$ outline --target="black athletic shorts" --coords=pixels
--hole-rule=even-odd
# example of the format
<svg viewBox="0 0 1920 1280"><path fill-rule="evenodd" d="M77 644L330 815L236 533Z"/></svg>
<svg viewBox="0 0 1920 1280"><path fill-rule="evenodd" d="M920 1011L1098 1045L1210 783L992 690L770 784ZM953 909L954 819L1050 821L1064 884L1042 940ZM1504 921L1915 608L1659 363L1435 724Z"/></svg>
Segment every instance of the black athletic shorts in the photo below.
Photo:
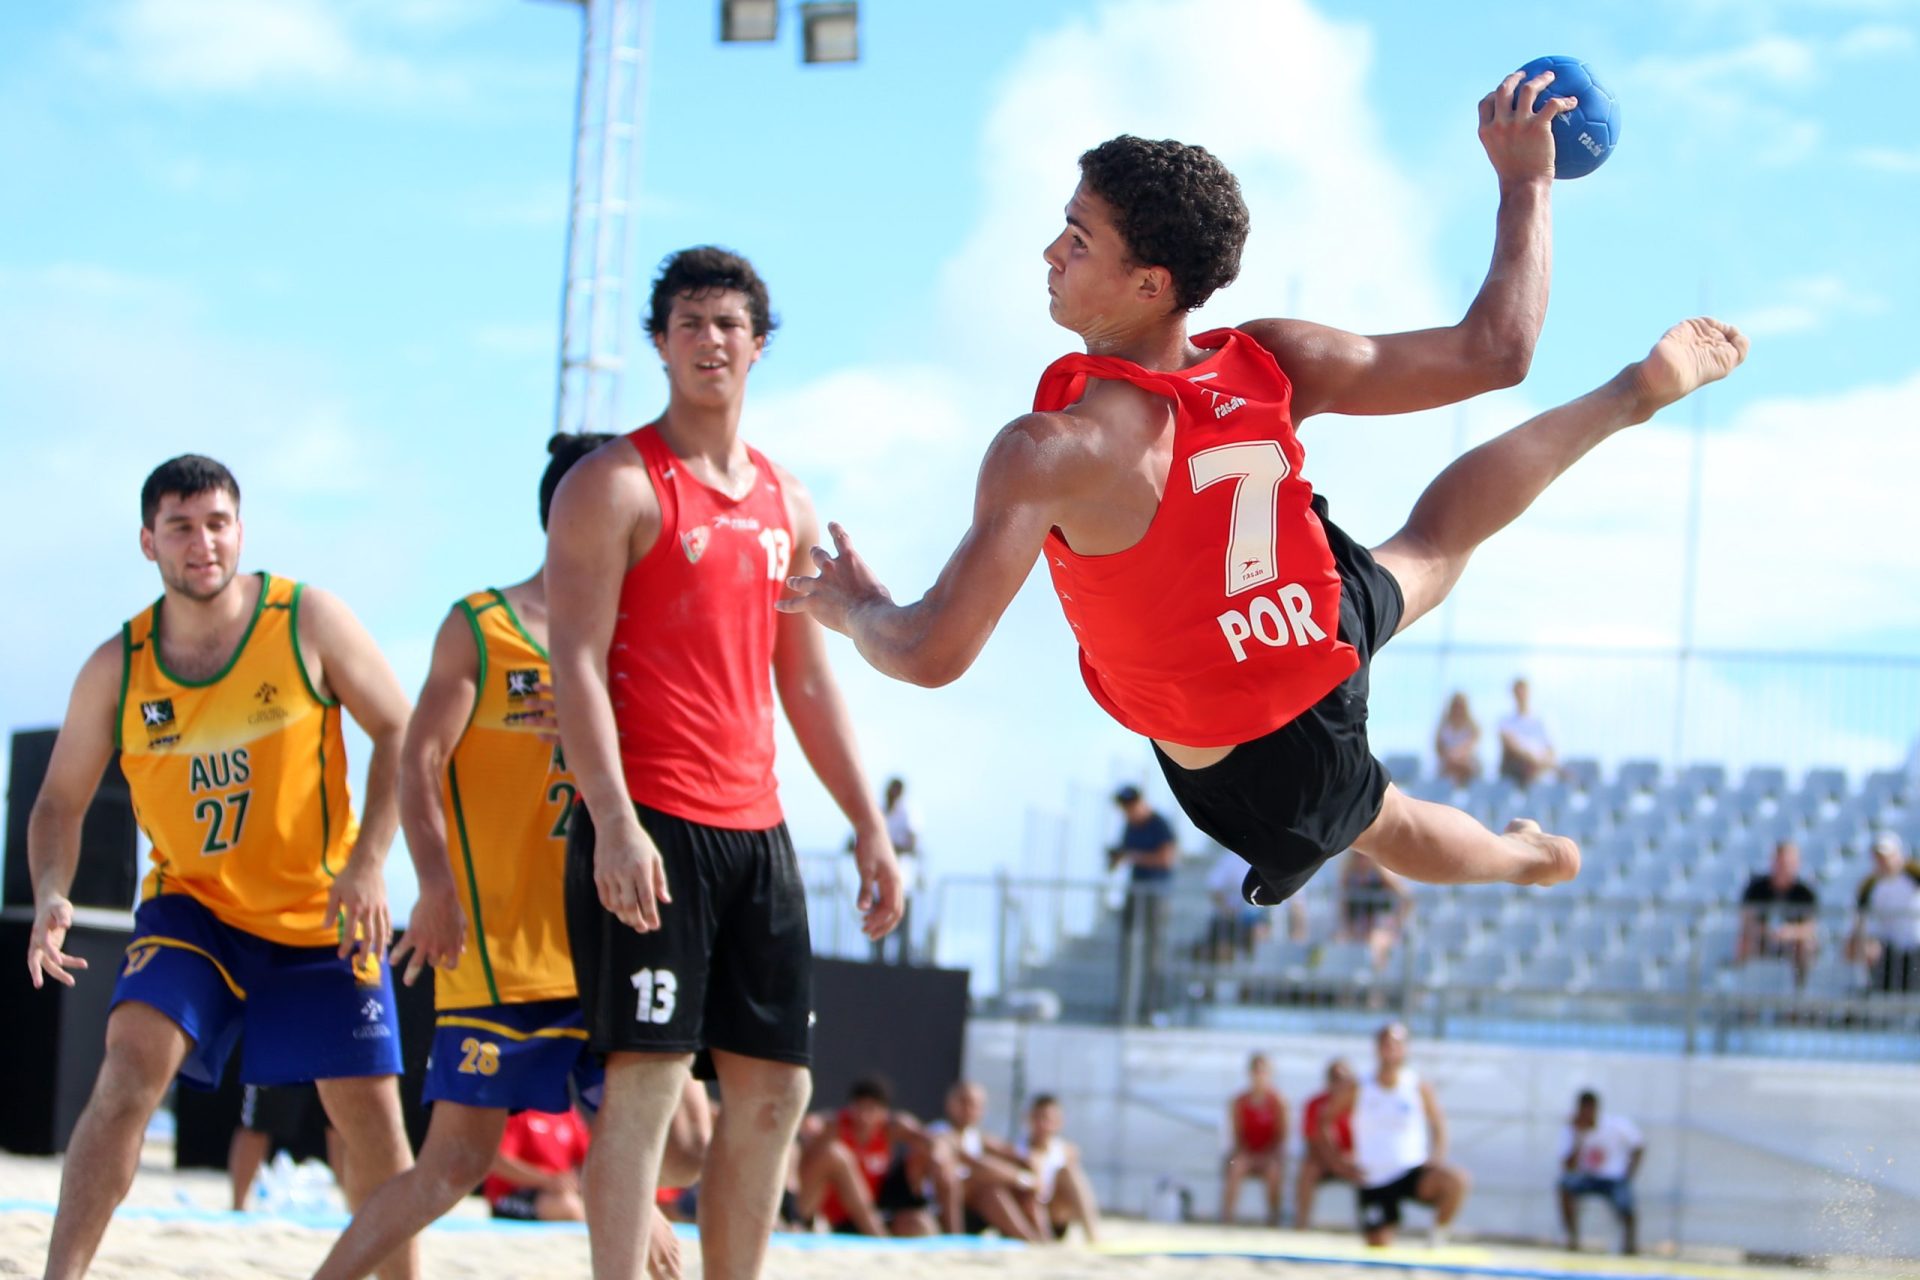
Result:
<svg viewBox="0 0 1920 1280"><path fill-rule="evenodd" d="M1410 1170L1399 1179L1378 1187L1359 1188L1357 1202L1360 1224L1362 1232L1385 1227L1397 1226L1401 1220L1401 1203L1410 1199L1420 1202L1417 1193L1418 1185L1427 1168L1423 1165Z"/></svg>
<svg viewBox="0 0 1920 1280"><path fill-rule="evenodd" d="M591 1046L596 1052L695 1053L708 1048L805 1067L810 1062L811 947L803 885L785 824L758 831L707 827L636 804L639 821L662 855L671 902L660 905L660 929L643 935L602 908L594 879L595 828L584 807L576 808L568 836L565 888L567 922L573 962Z"/></svg>
<svg viewBox="0 0 1920 1280"><path fill-rule="evenodd" d="M1325 498L1316 494L1312 506L1321 521L1341 579L1339 638L1356 649L1361 663L1354 673L1301 715L1263 737L1237 746L1226 759L1202 769L1188 771L1154 748L1173 795L1197 828L1252 865L1242 891L1249 903L1272 906L1295 894L1327 860L1347 849L1378 815L1390 777L1370 751L1366 730L1369 665L1374 654L1393 636L1405 608L1399 584L1371 555L1330 521Z"/></svg>
<svg viewBox="0 0 1920 1280"><path fill-rule="evenodd" d="M246 1129L263 1133L282 1143L296 1142L308 1128L331 1127L315 1087L311 1083L279 1086L244 1085L239 1125Z"/></svg>

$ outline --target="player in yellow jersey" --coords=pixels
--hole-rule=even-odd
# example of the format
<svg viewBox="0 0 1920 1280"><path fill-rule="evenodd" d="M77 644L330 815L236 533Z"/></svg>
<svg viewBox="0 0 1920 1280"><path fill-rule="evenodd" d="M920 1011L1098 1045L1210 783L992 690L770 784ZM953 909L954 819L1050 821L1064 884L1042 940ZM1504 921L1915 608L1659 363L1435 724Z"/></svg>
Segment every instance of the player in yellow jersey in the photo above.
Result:
<svg viewBox="0 0 1920 1280"><path fill-rule="evenodd" d="M424 1095L435 1106L418 1162L364 1204L316 1274L316 1280L351 1280L471 1193L490 1169L511 1111L561 1112L573 1105L569 1080L584 1107L598 1107L603 1071L589 1048L567 940L563 892L566 833L577 790L557 744L550 702L544 567L522 583L473 593L456 603L438 631L430 669L401 752L401 813L419 884L419 899L392 958L410 984L427 964L435 967L436 1032ZM703 1087L688 1081L662 1169L663 1185L683 1186L697 1179L711 1125ZM554 436L539 494L542 529L561 476L609 435ZM648 1261L656 1275L678 1275L678 1248L669 1223L656 1214Z"/></svg>
<svg viewBox="0 0 1920 1280"><path fill-rule="evenodd" d="M346 1147L345 1189L352 1204L410 1163L396 1084L401 1065L391 979L381 958L389 935L382 865L397 825L396 778L409 704L367 631L336 597L263 573L237 574L242 541L238 483L220 462L189 454L160 465L143 485L141 549L161 574L164 595L90 656L78 677L28 829L36 915L26 963L36 987L48 978L71 985L85 961L63 953L83 815L116 745L153 858L107 1026L105 1059L69 1146L45 1275L65 1280L83 1275L136 1169L144 1127L175 1075L191 1086L214 1088L243 1029L241 1076L247 1084L315 1082ZM341 729L342 706L372 739L364 824L356 824L348 795ZM411 1248L382 1263L387 1280L415 1273Z"/></svg>

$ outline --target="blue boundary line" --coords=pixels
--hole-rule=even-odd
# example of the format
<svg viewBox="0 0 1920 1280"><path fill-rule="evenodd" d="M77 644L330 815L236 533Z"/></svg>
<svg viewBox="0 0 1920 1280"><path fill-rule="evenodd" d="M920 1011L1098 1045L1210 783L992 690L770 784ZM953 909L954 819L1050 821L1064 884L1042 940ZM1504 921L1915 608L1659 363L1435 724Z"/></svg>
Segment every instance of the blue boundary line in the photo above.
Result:
<svg viewBox="0 0 1920 1280"><path fill-rule="evenodd" d="M1699 1274L1639 1271L1628 1272L1570 1269L1377 1258L1342 1255L1325 1255L1237 1250L1209 1251L1174 1250L1162 1252L1142 1249L1115 1256L1152 1256L1194 1260L1215 1258L1354 1266L1412 1271L1429 1271L1448 1274L1510 1278L1514 1280L1702 1280Z"/></svg>
<svg viewBox="0 0 1920 1280"><path fill-rule="evenodd" d="M877 1252L995 1252L1028 1247L1021 1242L964 1235L911 1238L873 1238L850 1235L776 1232L772 1238L775 1246L800 1250L829 1250ZM115 1219L171 1223L184 1222L238 1227L264 1221L338 1233L346 1227L350 1218L338 1213L239 1212L188 1207L122 1207L114 1212ZM425 1230L452 1233L498 1232L585 1235L584 1223L548 1223L506 1219L454 1217L439 1219ZM0 1213L29 1212L53 1216L56 1206L49 1202L21 1199L0 1199ZM690 1224L676 1224L676 1234L686 1239L697 1239L697 1230Z"/></svg>

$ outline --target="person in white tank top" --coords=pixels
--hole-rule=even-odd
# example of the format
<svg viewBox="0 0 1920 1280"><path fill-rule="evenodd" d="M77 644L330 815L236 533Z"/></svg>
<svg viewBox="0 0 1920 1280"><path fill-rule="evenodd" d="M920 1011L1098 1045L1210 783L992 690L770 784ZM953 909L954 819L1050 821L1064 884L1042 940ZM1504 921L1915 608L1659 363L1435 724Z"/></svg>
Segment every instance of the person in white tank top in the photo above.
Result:
<svg viewBox="0 0 1920 1280"><path fill-rule="evenodd" d="M1015 1147L1035 1176L1035 1218L1057 1238L1063 1238L1073 1222L1079 1223L1089 1244L1098 1240L1100 1212L1096 1196L1082 1167L1078 1147L1063 1136L1064 1114L1056 1095L1037 1093L1028 1109L1028 1128Z"/></svg>
<svg viewBox="0 0 1920 1280"><path fill-rule="evenodd" d="M1441 1244L1471 1185L1467 1172L1446 1162L1447 1129L1444 1115L1430 1086L1405 1064L1409 1037L1405 1025L1395 1022L1384 1026L1376 1036L1377 1070L1364 1078L1334 1115L1350 1114L1354 1157L1360 1173L1359 1206L1362 1230L1370 1247L1389 1244L1401 1220L1400 1204L1409 1199L1433 1209L1432 1243Z"/></svg>

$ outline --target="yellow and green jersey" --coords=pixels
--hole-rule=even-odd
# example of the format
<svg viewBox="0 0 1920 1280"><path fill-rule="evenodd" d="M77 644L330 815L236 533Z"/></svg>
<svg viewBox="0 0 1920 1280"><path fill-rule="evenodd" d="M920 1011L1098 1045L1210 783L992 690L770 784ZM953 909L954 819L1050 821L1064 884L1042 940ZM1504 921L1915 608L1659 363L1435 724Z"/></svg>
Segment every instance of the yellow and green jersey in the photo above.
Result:
<svg viewBox="0 0 1920 1280"><path fill-rule="evenodd" d="M358 830L349 795L339 705L314 690L300 653L297 626L302 585L262 573L259 599L247 629L226 667L205 681L186 680L169 671L161 651L164 597L123 626L123 676L115 733L137 818L154 847L141 898L182 892L196 898L226 924L278 943L299 946L330 945L338 935L325 910L331 879L343 868Z"/></svg>
<svg viewBox="0 0 1920 1280"><path fill-rule="evenodd" d="M577 991L567 941L563 890L566 831L577 791L558 746L541 738L541 716L527 709L525 700L550 679L548 652L531 637L501 591L491 589L471 594L454 606L470 626L479 656L475 705L442 777L449 849L467 910L467 946L458 968L436 974L436 1006L450 1009L573 997Z"/></svg>

